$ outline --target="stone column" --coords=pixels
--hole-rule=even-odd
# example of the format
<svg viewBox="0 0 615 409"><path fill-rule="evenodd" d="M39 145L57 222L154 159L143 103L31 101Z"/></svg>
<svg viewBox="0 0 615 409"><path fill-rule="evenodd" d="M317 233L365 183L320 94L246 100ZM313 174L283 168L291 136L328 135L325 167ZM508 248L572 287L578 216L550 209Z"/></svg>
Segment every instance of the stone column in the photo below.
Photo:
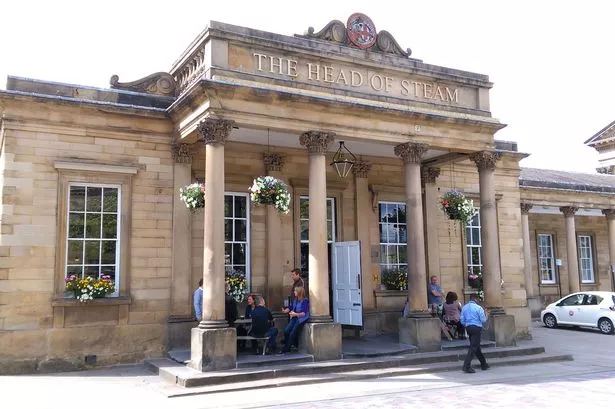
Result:
<svg viewBox="0 0 615 409"><path fill-rule="evenodd" d="M514 316L505 314L503 306L503 300L501 284L502 279L500 261L497 213L495 191L495 174L496 162L501 158L501 153L490 151L482 151L470 154L470 159L475 162L479 173L480 205L481 238L483 270L483 281L485 300L485 305L491 316L492 323L489 327L489 336L500 346L510 346L516 344L515 336L516 330Z"/></svg>
<svg viewBox="0 0 615 409"><path fill-rule="evenodd" d="M608 226L608 234L609 256L609 276L611 280L611 286L615 285L612 280L613 280L612 266L615 265L615 209L603 209L602 212L606 217ZM615 290L613 286L611 290Z"/></svg>
<svg viewBox="0 0 615 409"><path fill-rule="evenodd" d="M310 319L302 332L303 348L313 355L315 360L341 359L341 325L333 323L330 315L329 290L329 273L327 239L326 210L326 171L327 167L326 158L327 149L334 137L333 133L314 131L310 131L300 135L300 144L307 149L309 156L309 285Z"/></svg>
<svg viewBox="0 0 615 409"><path fill-rule="evenodd" d="M486 307L497 313L502 313L503 301L501 290L501 272L499 252L499 245L497 215L495 192L495 173L496 163L502 154L495 152L484 151L471 154L470 159L475 162L479 173L481 238L483 270L483 282Z"/></svg>
<svg viewBox="0 0 615 409"><path fill-rule="evenodd" d="M524 266L524 281L528 306L533 317L540 313L541 307L540 300L535 296L534 285L534 280L532 270L531 247L529 223L529 212L533 205L526 203L520 203L521 213L522 234L523 244Z"/></svg>
<svg viewBox="0 0 615 409"><path fill-rule="evenodd" d="M361 260L361 279L362 284L361 289L363 309L370 309L375 307L374 296L373 297L374 283L372 277L371 243L370 238L370 223L372 212L371 194L369 190L368 179L368 174L372 165L366 161L358 160L354 165L352 169L355 177L355 214L357 238L360 242Z"/></svg>
<svg viewBox="0 0 615 409"><path fill-rule="evenodd" d="M576 235L575 221L574 217L576 212L578 211L578 207L569 206L560 207L560 211L564 214L565 220L566 241L567 251L567 263L569 287L569 293L572 293L580 291L580 283Z"/></svg>
<svg viewBox="0 0 615 409"><path fill-rule="evenodd" d="M265 295L267 304L272 311L278 311L279 307L283 305L283 277L285 269L282 249L282 226L281 217L278 211L272 206L267 206L266 224L267 280L265 284ZM263 155L264 164L267 175L280 179L283 165L283 158L281 154L268 152Z"/></svg>
<svg viewBox="0 0 615 409"><path fill-rule="evenodd" d="M224 236L224 201L225 183L224 160L224 145L232 129L233 121L208 118L198 124L197 130L201 140L205 145L205 184L204 227L203 292L203 318L197 328L192 329L191 340L191 360L189 366L200 371L209 371L236 368L236 328L229 328L225 318L225 280L224 259L225 255Z"/></svg>
<svg viewBox="0 0 615 409"><path fill-rule="evenodd" d="M440 350L440 322L438 318L433 318L428 310L426 265L421 182L421 159L428 149L428 145L408 142L395 146L394 151L395 155L401 157L404 163L404 171L406 203L407 239L408 280L408 298L410 313L407 319L403 317L399 319L399 343L409 343L415 345L420 351L433 351Z"/></svg>
<svg viewBox="0 0 615 409"><path fill-rule="evenodd" d="M422 169L422 178L424 186L425 198L425 221L426 247L428 271L426 279L430 276L434 275L438 276L441 282L440 267L440 255L438 234L439 208L439 195L438 188L436 184L436 180L440 174L440 168L427 167Z"/></svg>
<svg viewBox="0 0 615 409"><path fill-rule="evenodd" d="M171 303L167 326L167 349L171 349L181 347L185 348L190 342L190 330L194 325L194 316L192 308L192 291L197 287L199 283L191 283L192 260L191 247L191 216L190 211L179 197L180 188L191 183L191 167L192 157L188 144L175 144L173 148L174 167L173 178L173 192L172 259Z"/></svg>

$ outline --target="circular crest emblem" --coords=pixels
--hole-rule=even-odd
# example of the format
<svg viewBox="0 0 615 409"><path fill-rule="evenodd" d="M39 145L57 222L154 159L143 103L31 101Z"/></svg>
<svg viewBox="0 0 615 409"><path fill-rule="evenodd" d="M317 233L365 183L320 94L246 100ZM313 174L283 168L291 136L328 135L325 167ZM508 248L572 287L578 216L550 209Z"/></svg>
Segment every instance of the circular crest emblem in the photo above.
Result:
<svg viewBox="0 0 615 409"><path fill-rule="evenodd" d="M351 42L356 46L363 49L373 46L376 41L376 29L371 19L365 15L360 13L354 13L349 18L347 22L347 34Z"/></svg>

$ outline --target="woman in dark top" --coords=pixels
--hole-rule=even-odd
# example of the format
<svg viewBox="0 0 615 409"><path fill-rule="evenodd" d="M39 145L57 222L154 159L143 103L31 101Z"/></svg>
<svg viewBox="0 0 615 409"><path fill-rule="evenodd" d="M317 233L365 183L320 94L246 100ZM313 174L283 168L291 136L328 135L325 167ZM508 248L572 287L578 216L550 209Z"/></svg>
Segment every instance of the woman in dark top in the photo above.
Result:
<svg viewBox="0 0 615 409"><path fill-rule="evenodd" d="M461 323L460 318L461 304L459 303L457 294L454 292L448 292L446 296L446 301L443 306L443 310L444 320L447 324L456 326L457 330L457 339L465 339L465 329Z"/></svg>

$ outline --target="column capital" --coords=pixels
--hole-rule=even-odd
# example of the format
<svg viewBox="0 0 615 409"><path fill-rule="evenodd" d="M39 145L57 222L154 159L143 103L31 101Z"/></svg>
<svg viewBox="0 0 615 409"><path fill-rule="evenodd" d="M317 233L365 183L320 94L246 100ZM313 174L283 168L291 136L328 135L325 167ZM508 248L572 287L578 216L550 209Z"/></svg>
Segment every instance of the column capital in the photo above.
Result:
<svg viewBox="0 0 615 409"><path fill-rule="evenodd" d="M439 176L441 171L440 168L436 167L422 167L421 170L421 176L423 180L423 183L428 184L434 184Z"/></svg>
<svg viewBox="0 0 615 409"><path fill-rule="evenodd" d="M615 219L615 209L602 209L602 214L605 215L607 219Z"/></svg>
<svg viewBox="0 0 615 409"><path fill-rule="evenodd" d="M369 171L371 170L372 164L360 158L354 164L352 168L352 170L356 178L367 178L368 176Z"/></svg>
<svg viewBox="0 0 615 409"><path fill-rule="evenodd" d="M318 131L309 131L300 135L299 141L302 146L306 147L309 154L326 154L329 145L334 141L335 133L330 132Z"/></svg>
<svg viewBox="0 0 615 409"><path fill-rule="evenodd" d="M428 151L428 145L420 143L407 142L395 146L394 151L395 155L400 157L405 163L420 163L423 155Z"/></svg>
<svg viewBox="0 0 615 409"><path fill-rule="evenodd" d="M472 153L469 157L476 165L479 171L482 170L495 170L496 163L501 157L501 153L492 151L481 151Z"/></svg>
<svg viewBox="0 0 615 409"><path fill-rule="evenodd" d="M531 209L533 206L532 204L526 203L521 203L520 206L522 215L523 214L528 214Z"/></svg>
<svg viewBox="0 0 615 409"><path fill-rule="evenodd" d="M224 145L229 136L234 125L234 121L214 118L206 118L197 125L197 129L201 141L206 145L215 145L220 144Z"/></svg>
<svg viewBox="0 0 615 409"><path fill-rule="evenodd" d="M263 153L263 160L266 172L277 171L281 171L284 164L284 160L283 156L279 153L269 152Z"/></svg>
<svg viewBox="0 0 615 409"><path fill-rule="evenodd" d="M570 206L562 206L564 207L560 207L559 209L564 215L566 217L574 216L575 214L579 209L578 207Z"/></svg>
<svg viewBox="0 0 615 409"><path fill-rule="evenodd" d="M172 152L175 163L179 163L190 164L192 163L192 153L189 145L181 143L174 143L172 147Z"/></svg>

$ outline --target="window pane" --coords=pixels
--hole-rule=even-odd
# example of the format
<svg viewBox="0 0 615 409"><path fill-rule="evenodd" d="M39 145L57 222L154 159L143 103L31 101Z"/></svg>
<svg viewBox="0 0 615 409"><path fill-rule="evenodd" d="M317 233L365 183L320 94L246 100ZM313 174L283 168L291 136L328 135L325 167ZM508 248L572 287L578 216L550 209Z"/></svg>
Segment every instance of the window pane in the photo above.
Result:
<svg viewBox="0 0 615 409"><path fill-rule="evenodd" d="M96 240L97 241L85 241L85 264L100 264L100 241Z"/></svg>
<svg viewBox="0 0 615 409"><path fill-rule="evenodd" d="M101 214L96 214L86 213L86 238L101 238Z"/></svg>
<svg viewBox="0 0 615 409"><path fill-rule="evenodd" d="M302 219L308 219L309 217L309 200L305 198L301 198L300 201L300 207L299 211L301 220Z"/></svg>
<svg viewBox="0 0 615 409"><path fill-rule="evenodd" d="M385 265L388 264L387 246L385 245L380 245L380 263Z"/></svg>
<svg viewBox="0 0 615 409"><path fill-rule="evenodd" d="M240 244L234 243L233 246L232 260L232 264L245 264L246 262L245 246L244 244Z"/></svg>
<svg viewBox="0 0 615 409"><path fill-rule="evenodd" d="M329 241L333 241L333 221L328 221L327 224L327 240Z"/></svg>
<svg viewBox="0 0 615 409"><path fill-rule="evenodd" d="M229 265L232 264L232 244L230 243L226 243L225 246L225 265Z"/></svg>
<svg viewBox="0 0 615 409"><path fill-rule="evenodd" d="M85 266L85 277L90 276L96 279L100 278L99 277L99 271L100 267L97 265L95 266Z"/></svg>
<svg viewBox="0 0 615 409"><path fill-rule="evenodd" d="M379 203L379 218L380 222L386 222L385 217L386 219L386 204L382 203Z"/></svg>
<svg viewBox="0 0 615 409"><path fill-rule="evenodd" d="M397 246L393 245L389 245L391 246L387 246L388 262L388 264L398 264L399 262L397 251Z"/></svg>
<svg viewBox="0 0 615 409"><path fill-rule="evenodd" d="M224 224L225 224L224 231L225 237L225 241L233 241L233 230L232 228L233 224L233 220L231 219L225 219Z"/></svg>
<svg viewBox="0 0 615 409"><path fill-rule="evenodd" d="M235 205L234 214L236 218L247 218L246 205L247 207L247 198L244 196L236 196L234 197Z"/></svg>
<svg viewBox="0 0 615 409"><path fill-rule="evenodd" d="M406 208L405 204L401 204L397 206L397 221L400 223L406 223Z"/></svg>
<svg viewBox="0 0 615 409"><path fill-rule="evenodd" d="M117 212L118 193L118 189L114 188L103 188L103 212Z"/></svg>
<svg viewBox="0 0 615 409"><path fill-rule="evenodd" d="M329 198L326 203L326 206L327 220L332 220L333 216L333 200L329 200Z"/></svg>
<svg viewBox="0 0 615 409"><path fill-rule="evenodd" d="M305 241L309 240L309 222L306 220L302 220L300 223L300 240Z"/></svg>
<svg viewBox="0 0 615 409"><path fill-rule="evenodd" d="M70 192L69 211L85 211L85 187L81 186L70 186Z"/></svg>
<svg viewBox="0 0 615 409"><path fill-rule="evenodd" d="M103 214L103 238L117 238L117 214ZM88 221L90 216L88 215Z"/></svg>
<svg viewBox="0 0 615 409"><path fill-rule="evenodd" d="M83 268L82 266L67 266L67 276L74 275L78 277L80 277L82 276Z"/></svg>
<svg viewBox="0 0 615 409"><path fill-rule="evenodd" d="M476 245L480 245L480 229L476 228L473 228L472 231L472 244Z"/></svg>
<svg viewBox="0 0 615 409"><path fill-rule="evenodd" d="M86 212L101 212L102 192L102 188L96 187L87 187L87 203Z"/></svg>
<svg viewBox="0 0 615 409"><path fill-rule="evenodd" d="M407 252L407 246L405 245L401 245L397 247L398 253L398 257L399 263L403 264L407 264L407 256L406 258Z"/></svg>
<svg viewBox="0 0 615 409"><path fill-rule="evenodd" d="M234 240L237 241L246 241L247 239L247 220L235 220L235 236Z"/></svg>
<svg viewBox="0 0 615 409"><path fill-rule="evenodd" d="M309 268L309 244L307 243L301 243L300 246L300 267L303 273L304 272L308 272Z"/></svg>
<svg viewBox="0 0 615 409"><path fill-rule="evenodd" d="M68 238L84 238L84 219L85 215L82 213L69 213L69 219Z"/></svg>
<svg viewBox="0 0 615 409"><path fill-rule="evenodd" d="M67 264L83 264L83 241L79 240L68 240L67 259Z"/></svg>
<svg viewBox="0 0 615 409"><path fill-rule="evenodd" d="M478 265L476 264L481 264L480 261L479 250L481 249L478 247L472 247L471 250L471 264Z"/></svg>
<svg viewBox="0 0 615 409"><path fill-rule="evenodd" d="M115 264L116 258L116 241L102 241L101 264Z"/></svg>
<svg viewBox="0 0 615 409"><path fill-rule="evenodd" d="M101 269L101 275L106 275L110 276L111 280L113 280L115 283L115 267L113 266L102 266Z"/></svg>
<svg viewBox="0 0 615 409"><path fill-rule="evenodd" d="M233 215L233 196L231 195L225 195L224 202L224 217L232 217Z"/></svg>

